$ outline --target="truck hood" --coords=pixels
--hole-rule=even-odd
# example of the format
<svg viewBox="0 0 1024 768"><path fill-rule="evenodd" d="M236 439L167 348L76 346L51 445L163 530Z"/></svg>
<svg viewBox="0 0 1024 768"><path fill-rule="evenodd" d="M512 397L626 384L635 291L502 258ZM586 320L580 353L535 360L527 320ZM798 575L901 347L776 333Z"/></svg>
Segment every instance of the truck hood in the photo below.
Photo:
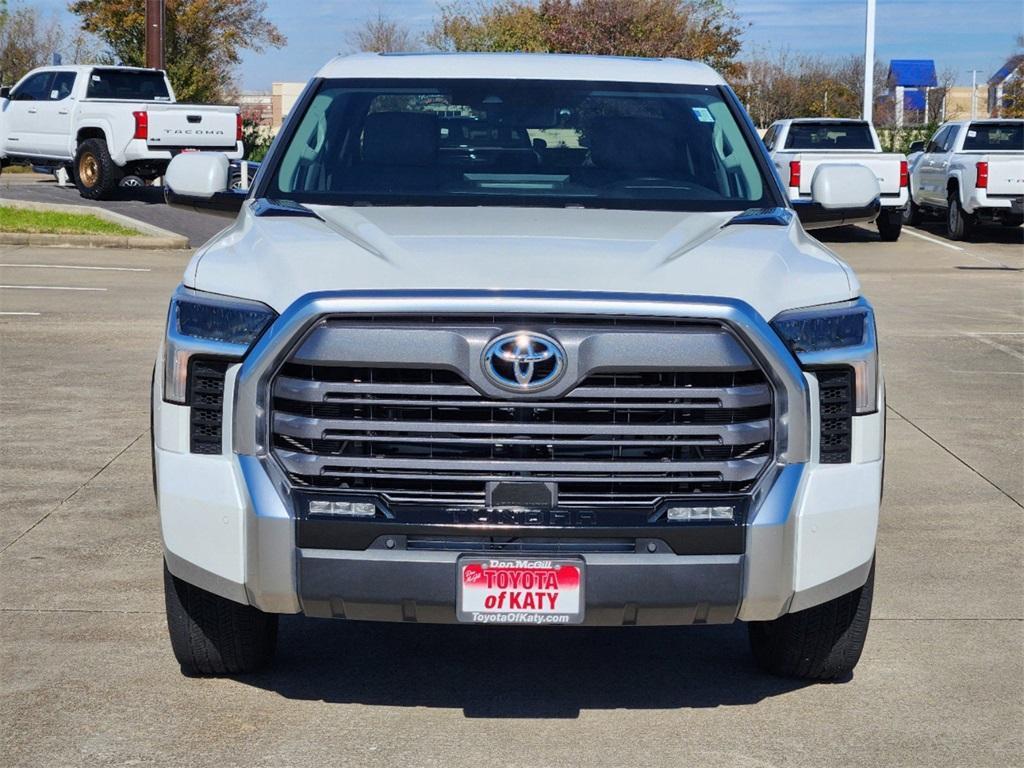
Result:
<svg viewBox="0 0 1024 768"><path fill-rule="evenodd" d="M255 216L248 202L236 222L196 252L187 270L184 284L200 290L258 300L280 312L307 293L334 290L455 289L562 291L663 294L734 298L747 302L767 320L785 309L846 300L860 292L851 271L832 253L805 233L799 225L723 225L736 214L533 208L359 207L310 206L320 217Z"/></svg>

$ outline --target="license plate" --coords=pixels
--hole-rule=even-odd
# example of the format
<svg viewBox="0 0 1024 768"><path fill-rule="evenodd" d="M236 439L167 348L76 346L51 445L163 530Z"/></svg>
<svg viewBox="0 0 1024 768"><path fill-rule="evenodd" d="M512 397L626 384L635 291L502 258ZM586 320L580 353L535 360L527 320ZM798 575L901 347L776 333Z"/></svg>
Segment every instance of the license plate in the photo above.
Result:
<svg viewBox="0 0 1024 768"><path fill-rule="evenodd" d="M584 562L578 559L508 558L466 556L458 559L457 602L457 618L461 622L503 624L579 624L584 618L583 586L584 582Z"/></svg>

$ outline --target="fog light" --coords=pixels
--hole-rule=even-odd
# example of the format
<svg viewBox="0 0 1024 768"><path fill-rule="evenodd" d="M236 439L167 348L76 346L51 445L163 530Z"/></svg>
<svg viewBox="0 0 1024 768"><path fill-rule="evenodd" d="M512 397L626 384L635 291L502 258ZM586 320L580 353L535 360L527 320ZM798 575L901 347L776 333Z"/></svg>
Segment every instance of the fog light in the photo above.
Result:
<svg viewBox="0 0 1024 768"><path fill-rule="evenodd" d="M734 506L697 506L693 507L670 507L667 511L667 519L672 522L694 522L718 520L726 520L730 521L734 519L735 510Z"/></svg>
<svg viewBox="0 0 1024 768"><path fill-rule="evenodd" d="M355 517L372 517L376 515L376 505L370 502L332 501L321 501L317 500L309 502L309 513L313 515L325 515Z"/></svg>

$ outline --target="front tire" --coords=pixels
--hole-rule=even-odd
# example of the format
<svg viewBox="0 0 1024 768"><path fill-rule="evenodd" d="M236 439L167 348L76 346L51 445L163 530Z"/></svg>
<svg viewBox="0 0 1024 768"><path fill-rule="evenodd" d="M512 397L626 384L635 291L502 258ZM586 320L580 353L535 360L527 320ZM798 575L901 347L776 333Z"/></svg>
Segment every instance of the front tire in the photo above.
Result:
<svg viewBox="0 0 1024 768"><path fill-rule="evenodd" d="M947 235L953 240L966 240L970 238L974 228L974 220L972 216L964 211L961 204L956 190L952 190L949 195L947 211Z"/></svg>
<svg viewBox="0 0 1024 768"><path fill-rule="evenodd" d="M122 175L121 171L112 160L106 142L101 139L89 139L79 144L74 163L74 179L81 196L88 199L99 200L108 199L117 187Z"/></svg>
<svg viewBox="0 0 1024 768"><path fill-rule="evenodd" d="M898 240L900 235L903 223L903 209L883 209L876 221L876 225L879 231L881 241L894 242Z"/></svg>
<svg viewBox="0 0 1024 768"><path fill-rule="evenodd" d="M251 606L240 604L201 589L173 576L164 563L165 601L169 634L174 655L186 674L214 676L238 674L257 670L271 663L276 645L278 618L276 614L267 614Z"/></svg>
<svg viewBox="0 0 1024 768"><path fill-rule="evenodd" d="M752 622L748 625L751 648L757 664L767 672L780 676L813 680L830 680L847 677L859 661L865 642L869 624L873 592L874 568L873 562L866 583L860 588L818 606L782 616L772 621Z"/></svg>

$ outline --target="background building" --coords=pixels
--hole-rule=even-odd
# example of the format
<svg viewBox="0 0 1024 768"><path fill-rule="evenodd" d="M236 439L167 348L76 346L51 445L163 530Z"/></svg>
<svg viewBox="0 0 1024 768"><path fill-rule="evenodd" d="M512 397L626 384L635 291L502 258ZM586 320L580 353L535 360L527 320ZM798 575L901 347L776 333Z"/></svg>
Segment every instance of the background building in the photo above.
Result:
<svg viewBox="0 0 1024 768"><path fill-rule="evenodd" d="M276 134L280 129L284 121L306 84L295 82L276 82L272 84L271 97L271 109L272 113L271 124L271 130Z"/></svg>
<svg viewBox="0 0 1024 768"><path fill-rule="evenodd" d="M1001 116L1001 111L1006 105L1006 91L1010 85L1019 81L1024 77L1024 54L1019 54L1010 58L988 81L988 97L987 102L988 110L992 116Z"/></svg>
<svg viewBox="0 0 1024 768"><path fill-rule="evenodd" d="M890 103L895 126L920 125L928 122L930 91L938 86L938 82L934 60L894 60L890 62L887 80L888 89L882 98Z"/></svg>

